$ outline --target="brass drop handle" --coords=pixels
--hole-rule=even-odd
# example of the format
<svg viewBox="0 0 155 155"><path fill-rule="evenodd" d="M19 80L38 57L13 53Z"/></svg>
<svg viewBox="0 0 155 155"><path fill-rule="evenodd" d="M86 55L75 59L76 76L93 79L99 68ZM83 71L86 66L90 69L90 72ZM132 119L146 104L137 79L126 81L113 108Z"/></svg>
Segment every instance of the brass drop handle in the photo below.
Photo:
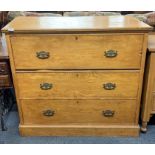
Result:
<svg viewBox="0 0 155 155"><path fill-rule="evenodd" d="M39 51L41 52L36 52L36 56L40 59L48 59L50 56L49 52L43 51Z"/></svg>
<svg viewBox="0 0 155 155"><path fill-rule="evenodd" d="M104 52L105 57L110 58L116 57L117 55L117 51L113 50L109 50Z"/></svg>
<svg viewBox="0 0 155 155"><path fill-rule="evenodd" d="M103 88L106 90L114 90L116 88L116 84L114 83L105 83L104 85L103 83Z"/></svg>
<svg viewBox="0 0 155 155"><path fill-rule="evenodd" d="M40 84L40 88L43 90L47 90L52 89L53 85L54 84L48 83L42 83L44 84Z"/></svg>
<svg viewBox="0 0 155 155"><path fill-rule="evenodd" d="M102 111L103 116L106 117L113 117L115 113L115 111L109 110L104 110L106 111Z"/></svg>
<svg viewBox="0 0 155 155"><path fill-rule="evenodd" d="M55 112L54 110L45 110L47 111L43 111L43 115L49 117L54 116Z"/></svg>

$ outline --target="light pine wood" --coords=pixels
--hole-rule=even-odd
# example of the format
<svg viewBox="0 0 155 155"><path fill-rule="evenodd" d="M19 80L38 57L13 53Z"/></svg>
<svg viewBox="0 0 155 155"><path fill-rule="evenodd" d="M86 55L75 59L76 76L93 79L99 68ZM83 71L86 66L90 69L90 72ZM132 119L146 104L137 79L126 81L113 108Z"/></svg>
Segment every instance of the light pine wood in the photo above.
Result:
<svg viewBox="0 0 155 155"><path fill-rule="evenodd" d="M127 125L133 125L135 124L136 106L136 100L20 100L20 102L22 106L23 115L24 119L24 124L29 124L48 125L52 125L63 124L61 125L70 124L77 124L81 125L90 124L97 125L95 124L106 125L114 125L118 124ZM103 111L108 111L106 110L110 110L115 113L112 117L107 117L103 115ZM54 115L52 116L44 116L43 113L48 110L54 111Z"/></svg>
<svg viewBox="0 0 155 155"><path fill-rule="evenodd" d="M84 33L85 32L106 32L110 33L114 31L120 32L121 31L125 32L126 31L132 31L130 32L137 31L151 31L153 28L146 24L140 21L133 17L129 16L92 16L86 17L88 16L84 17L18 17L16 18L3 28L2 31L6 33L12 30L16 33L59 33L78 32L80 31Z"/></svg>
<svg viewBox="0 0 155 155"><path fill-rule="evenodd" d="M148 37L148 46L149 52L155 52L155 33L150 33Z"/></svg>
<svg viewBox="0 0 155 155"><path fill-rule="evenodd" d="M9 35L5 35L5 39L6 39L7 46L9 57L11 67L11 71L13 79L14 88L16 97L16 101L18 106L19 118L20 124L23 124L23 118L22 114L21 107L19 100L18 91L19 93L18 89L16 76L15 69L14 61L12 53L11 43L10 40L10 36Z"/></svg>
<svg viewBox="0 0 155 155"><path fill-rule="evenodd" d="M146 55L147 49L148 34L144 34L144 38L142 48L142 54L141 65L140 72L139 87L137 99L137 106L136 111L137 109L136 117L137 118L135 118L137 122L136 122L138 125L139 121L140 108L141 104L142 93L143 85L143 81L145 66Z"/></svg>
<svg viewBox="0 0 155 155"><path fill-rule="evenodd" d="M124 69L122 68L129 69L139 69L141 64L142 47L141 46L143 42L143 34L129 34L97 35L89 34L91 35L18 35L14 37L11 37L11 41L12 45L13 53L16 69ZM38 59L36 52L44 51L49 52L49 58L45 59ZM112 58L105 57L105 52L110 50L117 51L117 56ZM93 61L95 63L89 63Z"/></svg>
<svg viewBox="0 0 155 155"><path fill-rule="evenodd" d="M17 100L20 118L20 134L24 136L67 136L71 135L78 136L100 136L104 135L111 136L138 136L139 132L138 120L139 114L142 85L147 41L147 32L151 30L151 27L131 17L118 16L120 17L89 17L59 18L21 17L17 18L9 24L2 30L5 34L8 47ZM42 61L35 60L37 50L48 50L50 53L50 58ZM56 109L53 117L49 120L42 118L42 110L53 107ZM119 51L117 57L109 59L105 59L104 54L104 50L110 50L110 49ZM107 119L101 116L102 109L112 110L113 108L116 112L113 117ZM111 82L116 84L116 89L112 90L105 90L102 85L106 82ZM54 84L51 90L41 90L39 85L45 82ZM61 115L58 111L62 112Z"/></svg>
<svg viewBox="0 0 155 155"><path fill-rule="evenodd" d="M147 61L145 75L144 87L143 94L143 100L141 117L142 121L142 126L141 130L144 132L148 131L147 130L147 122L149 121L152 114L153 112L154 114L154 108L153 108L155 104L154 100L155 98L154 99L155 83L155 74L154 70L155 66L155 53L151 52L149 54L148 52Z"/></svg>
<svg viewBox="0 0 155 155"><path fill-rule="evenodd" d="M119 125L95 125L97 126L91 125L49 125L45 126L37 125L20 125L19 128L20 134L23 136L116 136L125 136L129 137L130 136L135 137L139 136L139 126L137 125L131 125L133 126L127 125L123 125L125 126Z"/></svg>
<svg viewBox="0 0 155 155"><path fill-rule="evenodd" d="M40 73L20 73L16 74L17 80L18 80L19 96L20 99L74 99L78 98L83 99L89 99L97 98L95 99L108 98L112 98L116 99L119 98L132 98L136 99L138 94L138 90L139 74L138 72L119 72L106 71L108 72L100 71L79 72L77 71L70 72L66 71L68 72L62 72ZM105 83L112 83L116 85L116 88L112 90L107 90L103 88L103 84L107 84ZM53 85L52 89L46 90L42 90L39 85L44 83L48 83Z"/></svg>
<svg viewBox="0 0 155 155"><path fill-rule="evenodd" d="M147 124L150 119L150 118L155 112L155 100L154 96L155 88L155 74L154 70L155 66L155 33L150 33L148 37L148 49L146 65L145 75L144 86L142 100L142 110L141 115L142 125L141 130L142 132L146 132L147 130Z"/></svg>

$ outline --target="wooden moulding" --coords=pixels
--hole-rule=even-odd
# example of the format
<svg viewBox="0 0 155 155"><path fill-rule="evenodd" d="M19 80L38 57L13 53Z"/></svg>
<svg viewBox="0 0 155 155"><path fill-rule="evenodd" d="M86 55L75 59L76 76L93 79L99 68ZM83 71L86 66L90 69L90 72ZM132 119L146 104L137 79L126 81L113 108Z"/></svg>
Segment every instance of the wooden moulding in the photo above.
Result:
<svg viewBox="0 0 155 155"><path fill-rule="evenodd" d="M106 126L108 125L104 126L100 125L101 126L93 126L89 125L85 126L69 125L54 125L50 126L30 125L21 125L19 126L20 134L23 136L131 136L135 137L139 136L139 126Z"/></svg>
<svg viewBox="0 0 155 155"><path fill-rule="evenodd" d="M2 32L9 33L56 33L71 33L75 32L78 33L83 32L81 33L101 32L107 33L116 32L147 32L152 30L153 28L150 26L142 22L137 19L130 16L87 16L83 17L17 17L6 26L2 29Z"/></svg>

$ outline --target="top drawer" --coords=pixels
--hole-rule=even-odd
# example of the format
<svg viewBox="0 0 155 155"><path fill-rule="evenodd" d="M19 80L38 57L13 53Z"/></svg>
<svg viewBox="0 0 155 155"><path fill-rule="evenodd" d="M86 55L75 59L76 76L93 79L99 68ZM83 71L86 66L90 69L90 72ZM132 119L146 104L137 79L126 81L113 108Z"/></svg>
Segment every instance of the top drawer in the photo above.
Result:
<svg viewBox="0 0 155 155"><path fill-rule="evenodd" d="M61 35L17 35L11 37L11 42L13 51L13 55L15 63L15 68L18 69L139 69L140 67L142 50L143 40L143 34L119 34L101 35L97 34L85 35L78 35L80 34L75 35L71 34L66 35L59 34Z"/></svg>

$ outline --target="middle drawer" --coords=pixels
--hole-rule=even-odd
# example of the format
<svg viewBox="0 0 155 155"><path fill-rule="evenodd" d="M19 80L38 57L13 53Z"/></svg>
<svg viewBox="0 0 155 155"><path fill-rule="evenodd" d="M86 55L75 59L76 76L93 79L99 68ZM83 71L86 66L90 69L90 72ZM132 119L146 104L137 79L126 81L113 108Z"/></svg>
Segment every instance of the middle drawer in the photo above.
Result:
<svg viewBox="0 0 155 155"><path fill-rule="evenodd" d="M135 71L80 71L52 71L54 72L49 72L47 73L43 72L37 73L39 72L31 73L17 73L18 86L19 92L19 98L22 99L77 99L92 99L97 98L95 99L110 98L133 98L135 99L137 97L139 76L139 72Z"/></svg>

